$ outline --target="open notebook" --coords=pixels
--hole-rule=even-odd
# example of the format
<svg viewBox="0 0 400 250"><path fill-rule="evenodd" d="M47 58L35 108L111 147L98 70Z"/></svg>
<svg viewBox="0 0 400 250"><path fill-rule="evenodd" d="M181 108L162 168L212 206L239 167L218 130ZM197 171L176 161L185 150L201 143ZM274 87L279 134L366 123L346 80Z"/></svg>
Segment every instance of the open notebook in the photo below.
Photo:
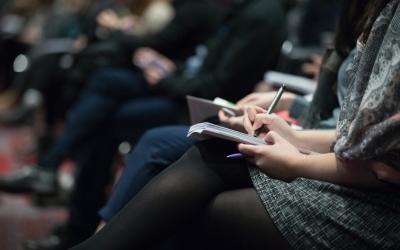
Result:
<svg viewBox="0 0 400 250"><path fill-rule="evenodd" d="M272 145L260 138L254 137L244 133L230 129L210 123L205 122L203 123L199 123L191 126L188 132L188 137L198 140L202 140L214 137L232 141L250 144L255 145ZM318 153L311 151L303 149L298 149L300 153L309 155L314 154L318 154Z"/></svg>

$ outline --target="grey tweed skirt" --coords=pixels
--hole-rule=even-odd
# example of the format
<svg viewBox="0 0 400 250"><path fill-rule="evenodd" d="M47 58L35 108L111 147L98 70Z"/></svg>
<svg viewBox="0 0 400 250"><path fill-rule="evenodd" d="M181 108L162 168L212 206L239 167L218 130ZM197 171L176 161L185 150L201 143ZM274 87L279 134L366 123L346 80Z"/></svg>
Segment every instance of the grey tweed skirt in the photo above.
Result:
<svg viewBox="0 0 400 250"><path fill-rule="evenodd" d="M292 247L296 249L390 249L400 249L400 187L387 187L376 189L361 190L348 188L324 182L300 178L288 183L269 178L254 166L249 166L250 175L254 185L265 207L273 221Z"/></svg>

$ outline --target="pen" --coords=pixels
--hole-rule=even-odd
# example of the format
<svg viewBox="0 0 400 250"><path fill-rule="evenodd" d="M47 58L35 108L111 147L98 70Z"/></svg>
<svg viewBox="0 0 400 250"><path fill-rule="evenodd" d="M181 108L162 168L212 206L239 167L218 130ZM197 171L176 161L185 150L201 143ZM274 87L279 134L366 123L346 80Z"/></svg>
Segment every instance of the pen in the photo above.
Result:
<svg viewBox="0 0 400 250"><path fill-rule="evenodd" d="M266 114L270 114L277 104L281 97L286 87L284 84L283 84L272 101L271 104L268 109L266 113ZM258 137L262 129L262 126L256 130L253 136L256 137Z"/></svg>
<svg viewBox="0 0 400 250"><path fill-rule="evenodd" d="M246 156L240 153L237 153L233 154L226 156L227 159L241 159L246 157Z"/></svg>

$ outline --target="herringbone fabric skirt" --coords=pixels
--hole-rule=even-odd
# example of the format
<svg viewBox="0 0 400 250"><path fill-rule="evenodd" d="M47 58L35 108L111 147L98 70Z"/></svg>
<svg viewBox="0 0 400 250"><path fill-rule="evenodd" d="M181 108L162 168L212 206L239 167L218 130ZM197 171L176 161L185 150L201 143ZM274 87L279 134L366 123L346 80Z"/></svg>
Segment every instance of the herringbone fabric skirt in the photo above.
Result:
<svg viewBox="0 0 400 250"><path fill-rule="evenodd" d="M266 209L276 225L294 249L400 249L400 187L388 187L376 189L360 190L348 188L324 182L300 178L288 183L269 178L256 167L249 166L250 174L254 185L261 198Z"/></svg>

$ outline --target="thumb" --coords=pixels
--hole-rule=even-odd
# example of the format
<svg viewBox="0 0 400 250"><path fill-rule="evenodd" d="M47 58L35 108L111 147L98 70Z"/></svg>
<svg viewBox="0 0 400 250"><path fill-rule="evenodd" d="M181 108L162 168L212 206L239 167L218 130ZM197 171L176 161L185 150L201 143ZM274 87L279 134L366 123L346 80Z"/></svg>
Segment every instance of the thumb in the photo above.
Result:
<svg viewBox="0 0 400 250"><path fill-rule="evenodd" d="M248 144L240 143L238 146L239 152L247 156L252 157L256 155L260 147L258 146Z"/></svg>
<svg viewBox="0 0 400 250"><path fill-rule="evenodd" d="M277 143L283 140L284 140L279 134L273 131L269 131L265 137L263 139L267 142L269 142L273 144Z"/></svg>

